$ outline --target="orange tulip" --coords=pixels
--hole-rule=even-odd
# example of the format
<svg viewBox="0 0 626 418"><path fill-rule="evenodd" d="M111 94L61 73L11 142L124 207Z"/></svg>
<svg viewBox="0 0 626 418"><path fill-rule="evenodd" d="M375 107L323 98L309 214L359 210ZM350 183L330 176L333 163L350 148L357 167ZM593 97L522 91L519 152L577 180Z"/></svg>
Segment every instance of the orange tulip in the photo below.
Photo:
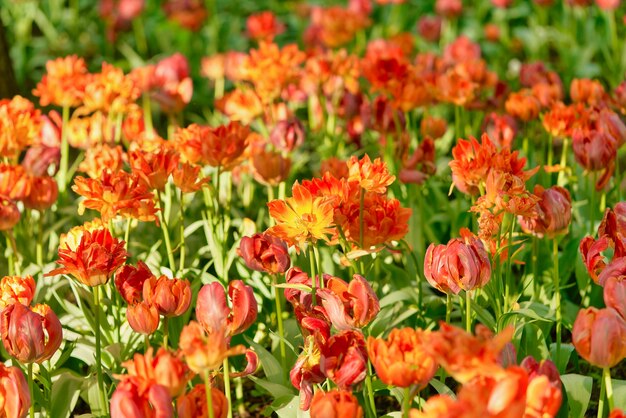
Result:
<svg viewBox="0 0 626 418"><path fill-rule="evenodd" d="M191 290L189 282L184 279L170 279L165 276L156 277L152 276L144 281L143 288L143 297L145 301L149 301L150 304L156 307L160 314L168 317L179 316L186 312L190 305L191 301Z"/></svg>
<svg viewBox="0 0 626 418"><path fill-rule="evenodd" d="M165 387L152 382L146 382L139 378L133 376L131 377L125 377L117 386L110 400L110 414L111 418L172 418L174 414L171 397Z"/></svg>
<svg viewBox="0 0 626 418"><path fill-rule="evenodd" d="M19 221L21 216L18 208L14 201L0 194L0 231L4 231L12 229Z"/></svg>
<svg viewBox="0 0 626 418"><path fill-rule="evenodd" d="M111 235L108 229L97 229L93 231L84 231L77 246L74 248L62 243L58 251L59 258L57 262L63 266L46 274L46 276L52 276L60 274L67 274L72 276L77 280L87 286L97 286L108 282L110 278L125 261L128 255L125 249L125 241L119 241Z"/></svg>
<svg viewBox="0 0 626 418"><path fill-rule="evenodd" d="M88 72L87 65L84 59L74 55L50 60L46 64L46 73L33 91L33 95L40 98L40 105L47 106L51 104L62 107L76 107L81 105L84 97L85 88L91 77Z"/></svg>
<svg viewBox="0 0 626 418"><path fill-rule="evenodd" d="M0 311L12 304L17 303L28 306L31 304L35 294L36 284L32 276L23 276L25 277L15 276L5 276L0 281Z"/></svg>
<svg viewBox="0 0 626 418"><path fill-rule="evenodd" d="M323 277L326 283L325 288L318 291L318 294L322 301L323 306L330 321L337 330L342 331L365 327L368 324L374 319L380 310L379 302L377 296L365 278L357 274L355 274L349 284L337 277Z"/></svg>
<svg viewBox="0 0 626 418"><path fill-rule="evenodd" d="M218 370L227 357L244 354L246 350L244 346L240 345L233 347L229 347L230 339L227 335L224 329L218 329L207 334L198 322L192 321L182 329L179 342L179 347L190 369L199 374L208 371Z"/></svg>
<svg viewBox="0 0 626 418"><path fill-rule="evenodd" d="M266 150L265 145L253 147L250 158L250 161L253 172L254 178L262 184L269 186L276 186L288 178L291 167L291 158L283 156L280 152Z"/></svg>
<svg viewBox="0 0 626 418"><path fill-rule="evenodd" d="M328 392L317 391L313 397L310 410L310 414L311 418L363 418L363 410L355 396L351 392L335 389Z"/></svg>
<svg viewBox="0 0 626 418"><path fill-rule="evenodd" d="M187 163L182 163L173 171L172 175L174 184L180 189L182 193L193 193L200 190L202 187L210 181L210 177L201 177L200 174L201 167Z"/></svg>
<svg viewBox="0 0 626 418"><path fill-rule="evenodd" d="M173 150L162 147L156 151L150 153L139 150L129 152L129 161L132 172L139 176L148 187L149 189L154 190L163 191L168 181L170 175L176 170L179 160L179 154Z"/></svg>
<svg viewBox="0 0 626 418"><path fill-rule="evenodd" d="M427 352L426 347L429 342L431 333L410 328L392 329L387 339L369 337L367 343L367 351L378 376L383 383L401 387L415 386L422 388L426 386L437 370L438 365L434 357Z"/></svg>
<svg viewBox="0 0 626 418"><path fill-rule="evenodd" d="M379 157L372 162L367 154L363 158L359 160L356 156L352 156L347 162L349 173L348 180L358 182L360 187L370 192L379 193L385 193L388 186L392 184L396 177L389 173L387 166Z"/></svg>
<svg viewBox="0 0 626 418"><path fill-rule="evenodd" d="M168 350L160 347L155 355L151 346L144 355L136 353L132 359L121 364L128 370L127 375L138 377L146 382L150 382L158 384L166 388L171 396L175 397L183 393L186 385L191 376L190 371L185 363Z"/></svg>
<svg viewBox="0 0 626 418"><path fill-rule="evenodd" d="M621 317L617 311L611 308L599 309L591 307L579 311L572 330L572 341L575 348L579 355L595 366L606 368L613 367L626 357L626 321Z"/></svg>
<svg viewBox="0 0 626 418"><path fill-rule="evenodd" d="M251 236L246 236L242 238L238 251L238 253L244 260L246 264L250 269L271 274L284 273L290 267L291 263L286 243L280 239L266 233L258 233Z"/></svg>
<svg viewBox="0 0 626 418"><path fill-rule="evenodd" d="M62 326L56 314L46 305L40 304L30 308L20 303L7 306L0 314L0 336L8 353L23 363L40 363L51 358L62 342Z"/></svg>
<svg viewBox="0 0 626 418"><path fill-rule="evenodd" d="M228 337L242 333L254 323L257 317L258 308L252 288L243 284L242 280L234 280L229 283L228 294L232 303L232 308L228 308L224 288L219 282L214 282L206 285L201 288L198 294L196 309L196 317L207 333L214 333L223 331Z"/></svg>
<svg viewBox="0 0 626 418"><path fill-rule="evenodd" d="M43 176L34 176L30 178L31 186L31 190L28 196L23 201L25 207L29 209L35 209L41 212L51 207L56 202L58 195L58 186L56 180L49 176L45 175Z"/></svg>
<svg viewBox="0 0 626 418"><path fill-rule="evenodd" d="M209 414L207 410L206 391L204 384L198 384L192 388L189 392L178 397L176 401L177 405L178 418L209 418ZM211 397L213 409L213 418L226 418L228 413L228 403L224 394L216 388L211 387Z"/></svg>
<svg viewBox="0 0 626 418"><path fill-rule="evenodd" d="M126 313L129 324L134 331L145 335L149 335L155 332L159 325L160 318L159 313L156 307L146 302L138 302L128 306Z"/></svg>
<svg viewBox="0 0 626 418"><path fill-rule="evenodd" d="M0 157L3 157L12 159L18 157L23 150L34 143L38 138L42 129L41 116L41 112L28 100L18 95L10 99L6 99L0 100Z"/></svg>
<svg viewBox="0 0 626 418"><path fill-rule="evenodd" d="M22 418L26 416L31 404L31 400L30 393L27 382L22 372L19 368L14 366L9 367L0 362L0 416L8 418Z"/></svg>
<svg viewBox="0 0 626 418"><path fill-rule="evenodd" d="M284 24L281 23L271 11L265 11L256 14L250 15L246 21L247 36L251 39L258 41L272 41L275 36L284 32L285 28Z"/></svg>

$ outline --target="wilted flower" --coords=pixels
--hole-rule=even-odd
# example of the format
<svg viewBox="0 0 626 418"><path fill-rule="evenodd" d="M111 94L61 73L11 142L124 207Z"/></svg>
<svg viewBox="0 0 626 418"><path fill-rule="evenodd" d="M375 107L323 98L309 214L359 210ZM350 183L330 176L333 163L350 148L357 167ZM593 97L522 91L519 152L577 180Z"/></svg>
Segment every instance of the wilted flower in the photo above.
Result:
<svg viewBox="0 0 626 418"><path fill-rule="evenodd" d="M303 350L290 372L290 381L295 388L300 391L300 410L308 410L311 404L313 392L313 385L324 381L327 377L320 371L320 349L315 336L310 335L305 338Z"/></svg>
<svg viewBox="0 0 626 418"><path fill-rule="evenodd" d="M421 389L426 386L435 373L438 367L436 360L426 350L426 346L429 342L430 332L408 328L398 329L394 328L386 339L369 337L367 341L367 351L378 376L383 383L400 387L416 386Z"/></svg>
<svg viewBox="0 0 626 418"><path fill-rule="evenodd" d="M176 401L178 418L209 418L209 414L207 410L207 401L205 384L198 384L192 388L189 392L178 397ZM211 402L213 409L213 418L226 418L228 413L228 401L222 392L216 388L211 387Z"/></svg>
<svg viewBox="0 0 626 418"><path fill-rule="evenodd" d="M8 306L15 303L20 303L27 306L31 304L35 294L36 284L32 276L28 275L23 277L19 276L4 276L0 281L0 311L1 311Z"/></svg>
<svg viewBox="0 0 626 418"><path fill-rule="evenodd" d="M258 311L258 307L251 287L243 284L242 280L234 280L229 283L228 294L232 303L232 308L228 308L224 288L219 282L214 282L206 285L201 288L198 294L196 309L196 316L199 322L209 334L223 331L226 336L230 336L242 333L247 329L255 322Z"/></svg>
<svg viewBox="0 0 626 418"><path fill-rule="evenodd" d="M27 382L22 372L19 368L14 366L9 367L0 362L0 415L9 418L18 418L26 416L31 405L31 397Z"/></svg>
<svg viewBox="0 0 626 418"><path fill-rule="evenodd" d="M321 354L320 359L320 371L324 374L341 389L347 389L362 382L366 375L367 367L367 354L364 338L360 331L346 330L332 336L322 344L319 345Z"/></svg>
<svg viewBox="0 0 626 418"><path fill-rule="evenodd" d="M125 241L120 241L113 237L108 229L102 228L91 231L80 229L84 227L77 227L70 231L70 236L75 232L81 236L76 242L61 242L58 252L59 259L57 263L63 266L46 274L46 276L52 276L60 274L68 274L87 286L96 286L106 283L109 279L124 263L128 255L125 249Z"/></svg>
<svg viewBox="0 0 626 418"><path fill-rule="evenodd" d="M431 244L426 251L424 266L424 276L432 286L445 293L453 293L458 294L461 290L470 291L484 286L490 280L491 272L491 266L488 254L482 242L470 232L461 230L462 238L451 239L446 245L439 245Z"/></svg>
<svg viewBox="0 0 626 418"><path fill-rule="evenodd" d="M324 289L319 289L318 293L328 317L337 330L344 331L364 327L372 321L380 310L379 302L375 293L365 278L357 274L355 274L349 284L337 277L325 277L326 283Z"/></svg>
<svg viewBox="0 0 626 418"><path fill-rule="evenodd" d="M613 367L626 357L626 323L616 310L611 308L599 309L592 307L579 311L572 330L572 342L578 354L592 364L601 368Z"/></svg>
<svg viewBox="0 0 626 418"><path fill-rule="evenodd" d="M285 273L291 264L286 243L280 239L272 235L265 233L258 233L251 236L246 236L242 238L238 251L239 255L243 258L248 268L258 271L265 272L270 274Z"/></svg>
<svg viewBox="0 0 626 418"><path fill-rule="evenodd" d="M334 389L328 392L317 391L313 397L310 409L310 414L311 418L363 418L363 410L355 396L349 391Z"/></svg>
<svg viewBox="0 0 626 418"><path fill-rule="evenodd" d="M20 303L16 303L6 307L0 314L0 334L4 346L8 353L22 363L40 363L51 358L60 346L63 332L61 323L56 315L48 305L38 304L31 308Z"/></svg>
<svg viewBox="0 0 626 418"><path fill-rule="evenodd" d="M180 335L179 347L190 369L197 373L203 373L208 370L210 371L219 369L222 365L225 358L246 353L246 349L242 344L234 347L229 347L230 339L223 328L217 329L209 333L205 332L202 325L194 321L192 321L184 327Z"/></svg>
<svg viewBox="0 0 626 418"><path fill-rule="evenodd" d="M143 286L143 299L157 308L159 314L169 317L179 316L186 312L190 305L191 301L191 290L189 282L185 279L170 279L166 276L155 277L151 276L144 281Z"/></svg>

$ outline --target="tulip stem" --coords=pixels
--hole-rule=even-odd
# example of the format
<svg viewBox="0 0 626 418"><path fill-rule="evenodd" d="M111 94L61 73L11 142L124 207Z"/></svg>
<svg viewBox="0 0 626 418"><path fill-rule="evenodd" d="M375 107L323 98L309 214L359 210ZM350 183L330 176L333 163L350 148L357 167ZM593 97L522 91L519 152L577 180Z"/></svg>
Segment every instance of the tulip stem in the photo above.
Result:
<svg viewBox="0 0 626 418"><path fill-rule="evenodd" d="M471 313L471 295L469 290L465 290L465 298L466 304L465 308L466 320L466 332L471 333L472 326Z"/></svg>
<svg viewBox="0 0 626 418"><path fill-rule="evenodd" d="M360 190L359 213L359 245L361 249L363 249L364 239L364 203L365 191L362 187Z"/></svg>
<svg viewBox="0 0 626 418"><path fill-rule="evenodd" d="M156 191L159 208L157 212L159 217L160 224L162 231L168 259L169 267L173 272L175 268L175 263L172 251L171 243L170 239L167 225L163 211L163 204L161 198L161 194L158 190Z"/></svg>
<svg viewBox="0 0 626 418"><path fill-rule="evenodd" d="M95 328L96 362L96 368L98 389L100 396L101 406L104 410L106 416L107 413L107 398L104 386L104 382L102 372L101 349L101 338L100 315L100 286L93 286L93 292L95 316Z"/></svg>
<svg viewBox="0 0 626 418"><path fill-rule="evenodd" d="M166 315L163 318L163 331L162 329L163 335L163 347L168 350L168 346L169 326L169 319Z"/></svg>
<svg viewBox="0 0 626 418"><path fill-rule="evenodd" d="M596 189L595 185L597 179L597 175L595 171L591 177L591 190L589 210L589 229L588 234L593 236L593 232L595 223L595 219Z"/></svg>
<svg viewBox="0 0 626 418"><path fill-rule="evenodd" d="M69 158L69 145L67 137L68 131L69 115L70 109L68 106L64 106L62 110L62 117L61 140L61 158L58 176L59 190L61 194L65 193L67 186L68 158Z"/></svg>
<svg viewBox="0 0 626 418"><path fill-rule="evenodd" d="M445 322L449 324L451 319L452 305L452 298L450 294L448 293L446 293L446 313Z"/></svg>
<svg viewBox="0 0 626 418"><path fill-rule="evenodd" d="M272 276L274 284L274 288L276 311L277 321L279 336L279 343L281 359L281 364L283 371L283 379L287 382L287 372L286 355L285 338L283 321L282 314L282 302L280 289L276 287L277 283L277 275L273 274Z"/></svg>
<svg viewBox="0 0 626 418"><path fill-rule="evenodd" d="M317 272L320 278L319 285L320 289L323 289L324 287L323 275L322 272L321 259L318 248L315 245L313 248L314 256L315 256ZM365 272L362 273L365 274Z"/></svg>
<svg viewBox="0 0 626 418"><path fill-rule="evenodd" d="M232 418L232 402L231 395L230 374L230 370L229 360L227 356L223 361L224 377L224 389L227 400L228 407L227 405L228 410L227 417Z"/></svg>
<svg viewBox="0 0 626 418"><path fill-rule="evenodd" d="M559 166L559 172L557 178L557 185L561 186L565 186L565 175L567 164L567 153L569 142L568 138L563 139L561 155Z"/></svg>
<svg viewBox="0 0 626 418"><path fill-rule="evenodd" d="M36 253L36 261L38 266L43 269L43 240L44 220L44 216L45 212L40 210L39 215L37 232Z"/></svg>
<svg viewBox="0 0 626 418"><path fill-rule="evenodd" d="M541 284L538 277L538 263L539 245L539 241L536 237L532 237L532 258L531 262L532 262L533 285L533 298L535 301L539 301L540 294L541 288Z"/></svg>
<svg viewBox="0 0 626 418"><path fill-rule="evenodd" d="M603 370L603 383L605 387L606 395L608 401L609 411L611 411L615 408L614 404L613 393L612 383L611 379L610 368L606 367Z"/></svg>
<svg viewBox="0 0 626 418"><path fill-rule="evenodd" d="M402 414L403 418L408 418L412 402L411 391L410 387L406 387L405 389L404 387L404 393L402 410Z"/></svg>
<svg viewBox="0 0 626 418"><path fill-rule="evenodd" d="M145 334L144 337L144 352L146 352L150 346L150 343L149 334Z"/></svg>
<svg viewBox="0 0 626 418"><path fill-rule="evenodd" d="M214 414L212 398L212 392L211 383L208 370L206 370L205 373L205 388L206 398L208 417L210 418L214 418Z"/></svg>
<svg viewBox="0 0 626 418"><path fill-rule="evenodd" d="M367 398L369 402L370 407L374 417L376 417L377 413L376 406L374 398L374 394L371 375L372 375L371 368L371 363L368 358L368 368L366 372L365 383L367 394Z"/></svg>
<svg viewBox="0 0 626 418"><path fill-rule="evenodd" d="M35 412L34 390L33 373L33 364L29 363L27 367L28 371L28 382L31 400L31 406L30 404L29 414L30 418L34 418Z"/></svg>
<svg viewBox="0 0 626 418"><path fill-rule="evenodd" d="M183 271L185 264L186 249L185 246L185 236L184 213L185 210L184 205L184 194L181 190L180 197L180 215L179 219L180 227L179 225L180 237L180 241L179 245L180 251L179 268L179 272Z"/></svg>
<svg viewBox="0 0 626 418"><path fill-rule="evenodd" d="M560 364L561 336L562 323L561 312L560 277L559 269L558 242L556 238L553 241L553 259L554 265L553 269L554 277L554 290L556 309L556 343L555 364L560 371Z"/></svg>
<svg viewBox="0 0 626 418"><path fill-rule="evenodd" d="M311 280L312 286L311 284L312 302L313 306L317 306L316 293L316 288L315 267L315 263L313 245L311 242L309 245L309 255L311 275Z"/></svg>

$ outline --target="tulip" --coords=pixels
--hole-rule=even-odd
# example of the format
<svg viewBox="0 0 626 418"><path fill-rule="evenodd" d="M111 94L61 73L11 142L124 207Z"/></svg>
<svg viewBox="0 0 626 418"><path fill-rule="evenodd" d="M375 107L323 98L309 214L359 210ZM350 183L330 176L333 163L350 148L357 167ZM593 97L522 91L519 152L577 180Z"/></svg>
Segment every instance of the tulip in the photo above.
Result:
<svg viewBox="0 0 626 418"><path fill-rule="evenodd" d="M426 386L437 370L438 365L434 358L427 352L425 347L428 342L430 334L426 331L405 328L401 329L393 329L387 339L369 337L367 341L367 351L377 374L383 383L405 388L415 386L421 389Z"/></svg>
<svg viewBox="0 0 626 418"><path fill-rule="evenodd" d="M35 294L36 284L32 276L26 276L22 277L18 276L5 276L0 281L0 311L12 304L17 303L27 306L31 304Z"/></svg>
<svg viewBox="0 0 626 418"><path fill-rule="evenodd" d="M621 276L619 277L609 277L604 283L604 300L607 308L612 308L616 310L622 318L626 321L626 276Z"/></svg>
<svg viewBox="0 0 626 418"><path fill-rule="evenodd" d="M127 377L119 383L110 400L110 414L111 418L170 418L174 416L172 400L166 388L153 382L147 382L135 377Z"/></svg>
<svg viewBox="0 0 626 418"><path fill-rule="evenodd" d="M333 381L340 389L348 390L351 386L359 384L365 378L367 370L367 354L364 337L360 332L349 330L340 332L340 333L331 337L323 344L319 345L321 353L320 362L320 371Z"/></svg>
<svg viewBox="0 0 626 418"><path fill-rule="evenodd" d="M351 392L347 391L334 389L328 392L318 391L313 397L310 409L310 414L311 418L363 418L363 410L355 396Z"/></svg>
<svg viewBox="0 0 626 418"><path fill-rule="evenodd" d="M143 287L143 297L145 301L148 301L156 307L160 314L166 317L170 317L179 316L186 312L190 305L191 301L191 290L189 282L184 279L170 279L165 276L161 276L157 278L153 276L145 281Z"/></svg>
<svg viewBox="0 0 626 418"><path fill-rule="evenodd" d="M542 375L547 377L551 384L557 387L561 388L561 382L559 373L557 368L555 364L550 360L542 360L541 362L537 362L532 356L526 356L519 365L523 368L528 372L531 379L536 376L540 376Z"/></svg>
<svg viewBox="0 0 626 418"><path fill-rule="evenodd" d="M31 405L31 397L27 382L22 371L16 366L9 367L0 362L0 416L10 418L18 418L25 417Z"/></svg>
<svg viewBox="0 0 626 418"><path fill-rule="evenodd" d="M230 340L222 328L207 334L198 322L192 321L184 327L181 333L179 343L179 347L190 369L199 374L205 372L219 369L225 359L231 356L243 354L247 351L242 345L229 348Z"/></svg>
<svg viewBox="0 0 626 418"><path fill-rule="evenodd" d="M31 178L31 190L28 196L22 201L27 209L35 209L41 212L51 207L56 202L58 195L58 186L55 179L49 176L39 176Z"/></svg>
<svg viewBox="0 0 626 418"><path fill-rule="evenodd" d="M441 35L442 19L437 16L424 16L419 19L418 24L418 31L421 37L430 42L437 42Z"/></svg>
<svg viewBox="0 0 626 418"><path fill-rule="evenodd" d="M238 252L250 269L271 274L285 273L290 266L291 262L286 243L278 238L265 233L258 233L249 237L247 236L242 238Z"/></svg>
<svg viewBox="0 0 626 418"><path fill-rule="evenodd" d="M132 329L137 332L145 335L149 335L155 332L158 327L160 318L159 313L156 307L146 302L140 302L127 307L127 319Z"/></svg>
<svg viewBox="0 0 626 418"><path fill-rule="evenodd" d="M565 189L559 186L553 186L547 190L537 184L533 193L541 199L536 206L537 217L533 218L529 218L519 217L520 225L525 232L533 234L540 238L547 236L553 238L558 235L567 233L571 219L571 198L569 192Z"/></svg>
<svg viewBox="0 0 626 418"><path fill-rule="evenodd" d="M309 410L312 401L313 389L313 384L321 383L326 379L325 375L321 372L320 365L321 352L318 343L320 339L311 335L305 338L303 351L298 358L290 372L290 381L295 388L300 391L300 410Z"/></svg>
<svg viewBox="0 0 626 418"><path fill-rule="evenodd" d="M220 283L216 282L203 286L198 294L196 309L196 317L207 333L214 333L223 330L227 336L237 335L243 332L247 329L255 322L258 311L257 303L252 288L243 284L242 280L234 280L229 283L229 289L228 293L232 303L232 308L228 308L224 289Z"/></svg>
<svg viewBox="0 0 626 418"><path fill-rule="evenodd" d="M251 166L254 178L259 182L269 187L277 186L288 178L291 167L291 158L282 156L282 153L265 149L265 145L260 147L254 147L250 157Z"/></svg>
<svg viewBox="0 0 626 418"><path fill-rule="evenodd" d="M606 368L613 367L626 357L626 323L615 309L610 308L600 309L591 307L579 311L572 330L572 342L579 355L595 366Z"/></svg>
<svg viewBox="0 0 626 418"><path fill-rule="evenodd" d="M129 304L134 304L143 301L143 290L144 282L149 279L154 277L148 266L143 262L139 260L137 267L130 265L124 265L115 276L115 285L122 298Z"/></svg>
<svg viewBox="0 0 626 418"><path fill-rule="evenodd" d="M51 358L60 346L62 339L62 326L56 314L46 305L40 304L30 308L20 303L7 306L0 314L0 335L5 348L9 354L23 363L40 363Z"/></svg>
<svg viewBox="0 0 626 418"><path fill-rule="evenodd" d="M164 348L160 348L155 355L151 346L144 355L136 353L132 359L121 364L128 370L128 376L134 376L146 381L152 381L166 388L171 397L175 397L183 393L187 382L191 378L190 371L186 364L180 359Z"/></svg>
<svg viewBox="0 0 626 418"><path fill-rule="evenodd" d="M20 218L20 214L19 210L17 206L13 201L2 195L0 195L0 231L6 231L11 229L18 223Z"/></svg>
<svg viewBox="0 0 626 418"><path fill-rule="evenodd" d="M341 331L364 327L371 322L380 310L379 302L375 293L366 279L356 273L349 284L339 278L333 277L325 277L326 285L324 289L320 289L318 292L327 315L334 326Z"/></svg>
<svg viewBox="0 0 626 418"><path fill-rule="evenodd" d="M572 139L572 148L577 162L585 169L593 172L609 168L610 167L612 173L612 166L616 157L616 142L604 132L596 130L591 130L585 131L578 129L573 132Z"/></svg>
<svg viewBox="0 0 626 418"><path fill-rule="evenodd" d="M184 394L177 398L177 412L179 418L208 418L210 415L207 410L207 399L204 384L198 384L191 389L188 393ZM227 400L223 393L216 388L211 388L211 402L213 410L213 418L226 418L228 413L228 405Z"/></svg>

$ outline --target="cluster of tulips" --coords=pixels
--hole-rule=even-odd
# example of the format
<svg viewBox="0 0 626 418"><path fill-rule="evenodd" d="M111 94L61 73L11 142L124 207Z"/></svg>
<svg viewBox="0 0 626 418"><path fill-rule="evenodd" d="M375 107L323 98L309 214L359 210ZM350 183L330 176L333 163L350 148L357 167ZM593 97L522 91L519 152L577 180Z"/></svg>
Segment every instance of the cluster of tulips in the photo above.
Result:
<svg viewBox="0 0 626 418"><path fill-rule="evenodd" d="M0 285L0 417L66 416L89 412L94 416L227 418L257 414L327 418L375 417L399 410L402 417L527 418L585 415L592 393L581 401L572 382L602 369L599 394L593 402L598 417L622 418L625 405L618 397L626 354L626 209L621 148L626 141L626 82L621 74L607 80L560 75L549 60L518 63L507 71L485 57L484 44L519 49L505 17L513 1L491 0L494 21L484 26L483 46L461 30L468 7L459 0L437 0L407 33L394 28L393 20L375 25L382 12L404 22L402 12L412 6L402 0L351 0L340 6L303 6L296 11L309 25L301 33L304 46L281 42L289 26L270 11L253 14L245 20L249 50L209 54L195 69L182 53L134 64L100 62L97 68L76 54L49 60L31 96L0 100L0 230L4 236ZM102 0L100 10L110 43L123 42L132 26L139 55L147 53L143 0ZM559 12L579 25L582 11L601 13L597 24L611 36L604 54L610 67L622 68L618 1L567 1ZM167 0L161 10L185 30L201 31L207 19L211 35L219 36L220 21L213 2ZM211 110L198 115L192 107L196 72L211 87ZM553 1L523 2L546 19Z"/></svg>

